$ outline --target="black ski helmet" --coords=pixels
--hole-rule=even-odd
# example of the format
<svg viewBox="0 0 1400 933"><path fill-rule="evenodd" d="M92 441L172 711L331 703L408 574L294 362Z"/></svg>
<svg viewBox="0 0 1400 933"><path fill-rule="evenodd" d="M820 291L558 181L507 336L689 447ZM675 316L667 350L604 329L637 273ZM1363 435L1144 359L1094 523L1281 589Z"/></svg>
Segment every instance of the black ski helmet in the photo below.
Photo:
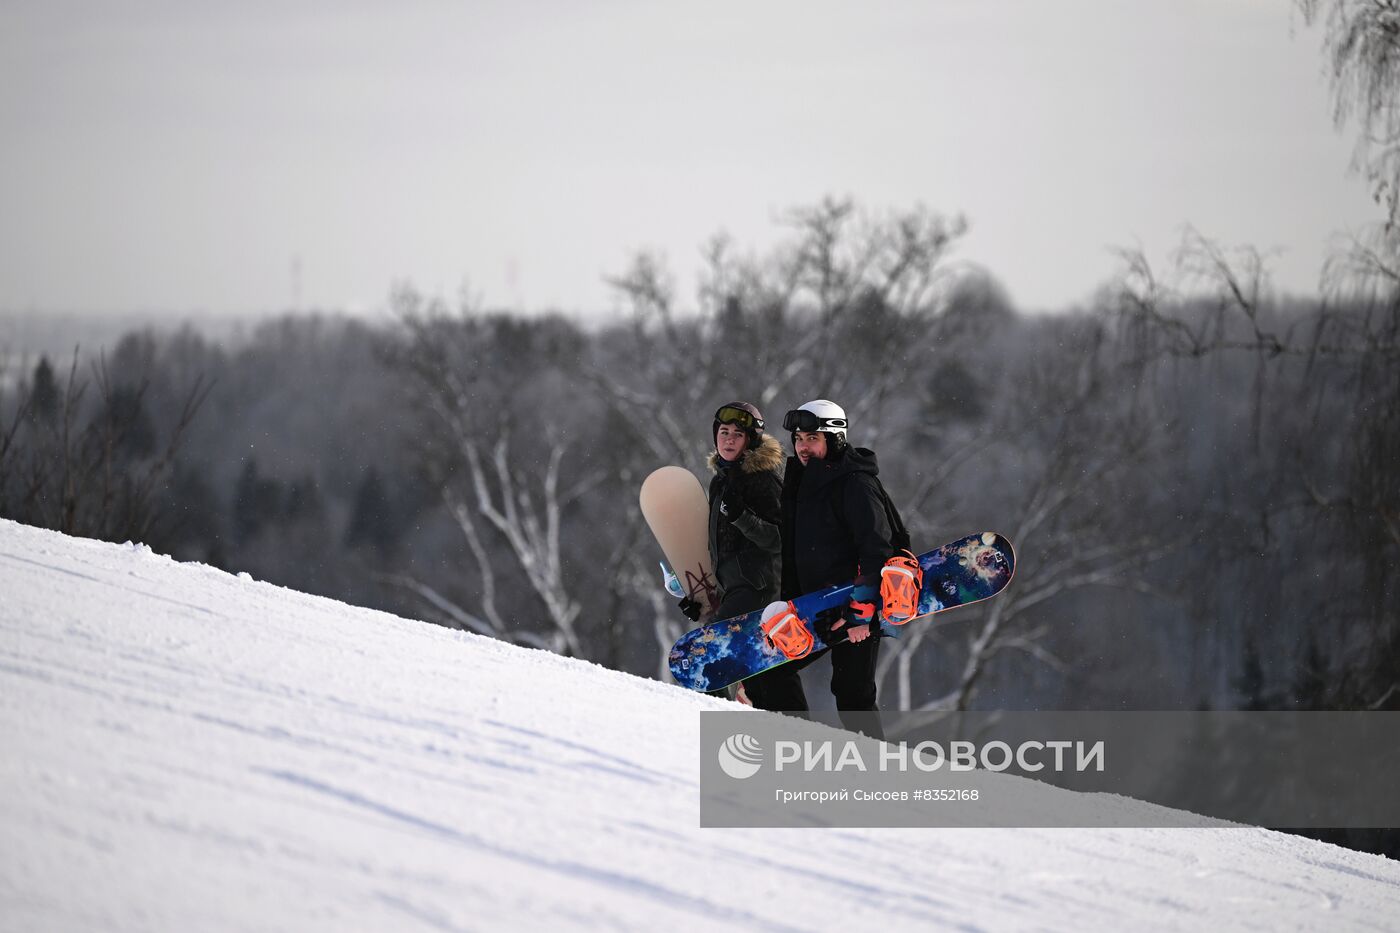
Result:
<svg viewBox="0 0 1400 933"><path fill-rule="evenodd" d="M734 424L744 429L748 437L748 447L752 448L758 445L763 434L764 422L760 410L749 402L735 401L722 406L716 411L712 426L712 439L717 447L717 432L721 424Z"/></svg>

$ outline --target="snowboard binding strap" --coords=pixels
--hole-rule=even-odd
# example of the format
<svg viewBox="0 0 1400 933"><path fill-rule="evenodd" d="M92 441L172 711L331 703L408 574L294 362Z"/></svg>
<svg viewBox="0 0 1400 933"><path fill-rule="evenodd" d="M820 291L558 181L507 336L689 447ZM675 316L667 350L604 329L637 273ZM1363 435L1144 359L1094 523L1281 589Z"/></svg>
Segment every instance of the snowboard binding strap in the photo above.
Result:
<svg viewBox="0 0 1400 933"><path fill-rule="evenodd" d="M905 551L890 558L881 569L882 620L893 625L903 625L917 615L923 575L921 565L909 552Z"/></svg>
<svg viewBox="0 0 1400 933"><path fill-rule="evenodd" d="M765 638L770 645L789 659L796 659L806 656L814 647L814 637L798 615L792 602L771 604L765 611L760 624Z"/></svg>

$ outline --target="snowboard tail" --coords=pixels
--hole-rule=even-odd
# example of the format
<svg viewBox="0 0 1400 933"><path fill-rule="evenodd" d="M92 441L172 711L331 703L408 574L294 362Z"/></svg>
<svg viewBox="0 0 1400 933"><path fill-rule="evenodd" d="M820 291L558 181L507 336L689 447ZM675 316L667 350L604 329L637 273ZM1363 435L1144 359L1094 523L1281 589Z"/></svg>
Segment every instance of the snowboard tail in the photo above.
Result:
<svg viewBox="0 0 1400 933"><path fill-rule="evenodd" d="M849 602L853 584L831 587L740 616L707 624L685 634L672 648L669 657L670 671L680 684L696 691L713 691L800 658L812 655L844 640L841 629L830 642L822 637ZM1004 590L1015 572L1015 553L1009 540L996 532L985 532L951 542L917 557L923 576L915 614L895 629L940 612L988 599Z"/></svg>
<svg viewBox="0 0 1400 933"><path fill-rule="evenodd" d="M712 611L718 602L717 585L710 563L708 532L709 503L701 483L691 472L679 466L664 466L652 472L643 483L639 494L640 510L667 559L662 569L669 591L678 598L687 597L697 602L707 611ZM670 577L675 577L676 585L673 590Z"/></svg>

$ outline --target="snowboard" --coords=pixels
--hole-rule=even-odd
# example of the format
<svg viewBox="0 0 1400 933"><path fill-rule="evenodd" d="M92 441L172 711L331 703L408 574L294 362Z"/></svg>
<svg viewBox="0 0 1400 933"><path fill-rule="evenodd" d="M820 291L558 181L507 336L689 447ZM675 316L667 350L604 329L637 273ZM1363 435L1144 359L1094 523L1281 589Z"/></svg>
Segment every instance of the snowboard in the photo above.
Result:
<svg viewBox="0 0 1400 933"><path fill-rule="evenodd" d="M764 620L778 617L788 604L779 602L748 614L706 624L683 635L668 654L671 673L681 685L701 692L713 691L797 659L811 655L830 646L818 633L827 627L818 623L837 618L849 603L853 584L844 584L800 596L791 602L797 617L775 630L771 639L762 628ZM936 613L990 598L1005 589L1015 571L1015 555L1010 541L996 532L985 532L951 542L917 557L923 573L917 613L906 625ZM892 634L902 627L883 623L882 632ZM836 631L835 644L844 641L844 628Z"/></svg>
<svg viewBox="0 0 1400 933"><path fill-rule="evenodd" d="M717 585L710 562L708 535L709 503L704 489L695 475L681 466L664 466L649 474L642 484L639 497L642 514L666 557L663 574L669 569L679 583L674 588L668 579L668 589L679 598L686 597L696 600L708 614L718 605Z"/></svg>

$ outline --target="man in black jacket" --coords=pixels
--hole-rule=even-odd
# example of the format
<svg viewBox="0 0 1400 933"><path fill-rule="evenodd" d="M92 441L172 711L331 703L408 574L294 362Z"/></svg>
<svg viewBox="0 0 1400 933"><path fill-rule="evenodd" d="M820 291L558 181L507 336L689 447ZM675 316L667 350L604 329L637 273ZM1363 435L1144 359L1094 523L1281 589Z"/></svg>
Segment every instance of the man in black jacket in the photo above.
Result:
<svg viewBox="0 0 1400 933"><path fill-rule="evenodd" d="M823 634L824 641L845 638L830 649L832 664L831 689L845 726L881 738L875 677L879 648L879 572L894 552L893 534L879 480L875 453L848 445L846 435L848 425L843 408L827 400L818 398L787 414L783 427L792 433L795 456L788 459L782 491L782 533L783 549L781 599L790 599L832 585L858 580L849 607ZM808 709L798 671L824 652L779 667L750 682L748 693L755 706L769 710L804 711Z"/></svg>

